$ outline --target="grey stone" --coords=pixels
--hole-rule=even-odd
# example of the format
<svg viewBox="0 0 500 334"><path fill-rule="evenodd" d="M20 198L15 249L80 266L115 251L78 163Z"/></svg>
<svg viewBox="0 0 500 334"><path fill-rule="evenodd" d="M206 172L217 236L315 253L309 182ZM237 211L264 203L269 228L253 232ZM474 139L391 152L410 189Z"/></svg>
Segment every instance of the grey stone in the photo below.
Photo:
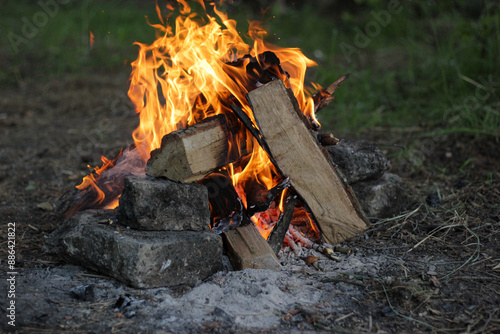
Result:
<svg viewBox="0 0 500 334"><path fill-rule="evenodd" d="M140 177L130 176L125 178L124 187L119 203L120 222L133 228L141 230L198 231L208 230L210 222L210 211L207 190L205 186L195 183L183 184L164 179L157 179L149 177Z"/></svg>
<svg viewBox="0 0 500 334"><path fill-rule="evenodd" d="M385 218L395 216L403 210L407 203L403 187L403 182L399 176L391 173L385 173L382 177L376 180L370 180L358 182L352 185L352 187L366 215L370 218Z"/></svg>
<svg viewBox="0 0 500 334"><path fill-rule="evenodd" d="M378 149L375 145L365 140L341 140L338 145L326 146L325 148L329 153L333 161L340 169L342 173L346 178L349 184L364 180L375 179L380 178L385 171L389 170L391 166L390 162L385 156L383 152Z"/></svg>
<svg viewBox="0 0 500 334"><path fill-rule="evenodd" d="M179 285L192 285L223 269L222 258L222 238L211 231L141 231L130 229L116 224L116 210L88 210L79 212L70 218L50 235L47 241L51 252L55 252L70 262L112 277L133 287L140 288L148 288Z"/></svg>

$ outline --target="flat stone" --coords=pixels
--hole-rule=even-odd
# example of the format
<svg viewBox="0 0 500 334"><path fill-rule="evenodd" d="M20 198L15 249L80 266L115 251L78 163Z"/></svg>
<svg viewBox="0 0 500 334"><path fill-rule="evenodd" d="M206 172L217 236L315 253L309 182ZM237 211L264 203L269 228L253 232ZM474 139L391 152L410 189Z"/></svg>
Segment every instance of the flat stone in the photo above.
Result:
<svg viewBox="0 0 500 334"><path fill-rule="evenodd" d="M383 152L378 149L375 145L365 140L342 140L336 145L326 146L325 148L329 153L333 161L340 169L342 173L350 184L364 180L375 179L380 178L391 166L390 162L386 157Z"/></svg>
<svg viewBox="0 0 500 334"><path fill-rule="evenodd" d="M352 187L365 213L368 218L385 218L392 217L402 212L407 203L403 187L403 182L399 176L391 173L385 173L382 177L376 180L370 180L358 182L352 185Z"/></svg>
<svg viewBox="0 0 500 334"><path fill-rule="evenodd" d="M194 231L200 231L209 230L210 218L210 211L207 190L205 186L195 183L180 184L166 179L130 176L125 179L123 192L119 200L119 208L120 222L135 229L143 230Z"/></svg>
<svg viewBox="0 0 500 334"><path fill-rule="evenodd" d="M116 210L88 210L76 213L50 235L47 241L50 252L55 253L70 262L112 277L135 288L148 288L181 285L194 285L198 282L223 269L222 258L223 249L221 237L211 231L140 231L127 228L116 223Z"/></svg>

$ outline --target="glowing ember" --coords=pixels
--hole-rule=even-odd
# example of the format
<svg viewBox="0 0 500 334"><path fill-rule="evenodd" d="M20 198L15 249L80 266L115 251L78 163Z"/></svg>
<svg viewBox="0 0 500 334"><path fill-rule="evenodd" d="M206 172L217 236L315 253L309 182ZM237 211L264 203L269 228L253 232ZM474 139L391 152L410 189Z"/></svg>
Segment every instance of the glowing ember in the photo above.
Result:
<svg viewBox="0 0 500 334"><path fill-rule="evenodd" d="M246 44L240 36L236 28L236 22L214 8L216 18L207 14L202 0L193 1L193 5L203 8L202 12L194 12L186 1L178 0L179 14L172 24L163 20L157 4L157 10L162 24L151 25L156 29L158 38L150 45L139 43L139 56L132 64L131 84L128 95L136 107L141 123L133 133L135 149L129 152L137 167L138 156L144 163L149 159L151 150L160 147L161 139L168 133L195 123L214 115L232 113L230 105L236 102L253 121L253 114L246 100L246 93L262 84L259 80L264 70L273 78L282 79L286 87L291 88L304 114L314 121L314 103L312 98L304 93L304 80L306 68L316 64L296 48L281 48L264 42L265 32L257 22L251 22L248 34L253 41L252 45ZM254 148L252 156L243 163L226 167L243 205L247 208L247 192L250 186L261 185L263 189L272 189L281 179L265 152L248 133L242 132L240 140L248 141L248 146ZM117 206L119 193L102 189L110 186L99 181L99 175L114 166L114 162L103 157L103 166L96 169L94 173L84 178L78 189L91 188L97 195L94 203L106 203L107 208ZM280 213L280 206L273 203L268 211L255 214L251 219L260 230L262 235L267 238ZM167 9L173 11L173 7L168 4ZM104 196L115 196L105 200Z"/></svg>

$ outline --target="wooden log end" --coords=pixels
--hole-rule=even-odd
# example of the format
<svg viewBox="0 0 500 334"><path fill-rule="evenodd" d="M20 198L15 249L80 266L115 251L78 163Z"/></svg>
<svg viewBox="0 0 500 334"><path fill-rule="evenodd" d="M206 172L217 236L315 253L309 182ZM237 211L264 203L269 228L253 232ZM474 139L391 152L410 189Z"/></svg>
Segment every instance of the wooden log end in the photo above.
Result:
<svg viewBox="0 0 500 334"><path fill-rule="evenodd" d="M260 269L268 269L277 271L281 270L281 266L274 252L265 239L260 234L256 227L252 224L238 227L223 234L224 246L227 254L233 266L237 270L242 270L247 268Z"/></svg>

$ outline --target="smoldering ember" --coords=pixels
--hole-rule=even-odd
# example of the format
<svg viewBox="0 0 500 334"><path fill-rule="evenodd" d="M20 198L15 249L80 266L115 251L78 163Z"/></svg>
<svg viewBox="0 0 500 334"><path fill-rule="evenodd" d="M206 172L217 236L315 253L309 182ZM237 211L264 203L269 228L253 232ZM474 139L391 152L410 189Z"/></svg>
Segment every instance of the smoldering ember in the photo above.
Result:
<svg viewBox="0 0 500 334"><path fill-rule="evenodd" d="M426 219L425 209L412 199L412 187L391 169L391 163L379 144L363 139L349 140L337 139L334 134L323 132L316 115L335 99L336 90L349 89L349 74L342 76L325 88L314 83L314 90L306 87L306 70L316 64L298 49L278 47L265 42L266 32L258 22L250 22L248 44L236 28L237 23L211 3L178 1L163 8L157 3L160 24L153 24L158 37L150 44L137 43L140 52L132 65L128 95L139 117L139 126L132 132L133 143L111 158L102 156L102 163L73 187L69 183L50 214L58 222L43 239L43 249L49 261L41 260L40 266L16 272L16 327L22 332L53 331L175 333L280 333L302 331L349 332L395 332L413 330L408 324L418 323L418 330L438 330L431 317L446 311L434 309L430 300L453 287L447 279L480 256L478 247L463 264L441 253L434 258L419 258L419 246L443 228L430 229L428 236L417 240L409 227L411 219ZM477 312L451 298L444 304L458 314ZM468 226L454 223L465 231L464 242L473 243L475 234ZM426 306L407 315L403 310L412 303ZM389 245L394 236L406 242L407 248ZM391 318L399 318L407 323L386 326ZM404 256L392 252L399 247L404 249Z"/></svg>

